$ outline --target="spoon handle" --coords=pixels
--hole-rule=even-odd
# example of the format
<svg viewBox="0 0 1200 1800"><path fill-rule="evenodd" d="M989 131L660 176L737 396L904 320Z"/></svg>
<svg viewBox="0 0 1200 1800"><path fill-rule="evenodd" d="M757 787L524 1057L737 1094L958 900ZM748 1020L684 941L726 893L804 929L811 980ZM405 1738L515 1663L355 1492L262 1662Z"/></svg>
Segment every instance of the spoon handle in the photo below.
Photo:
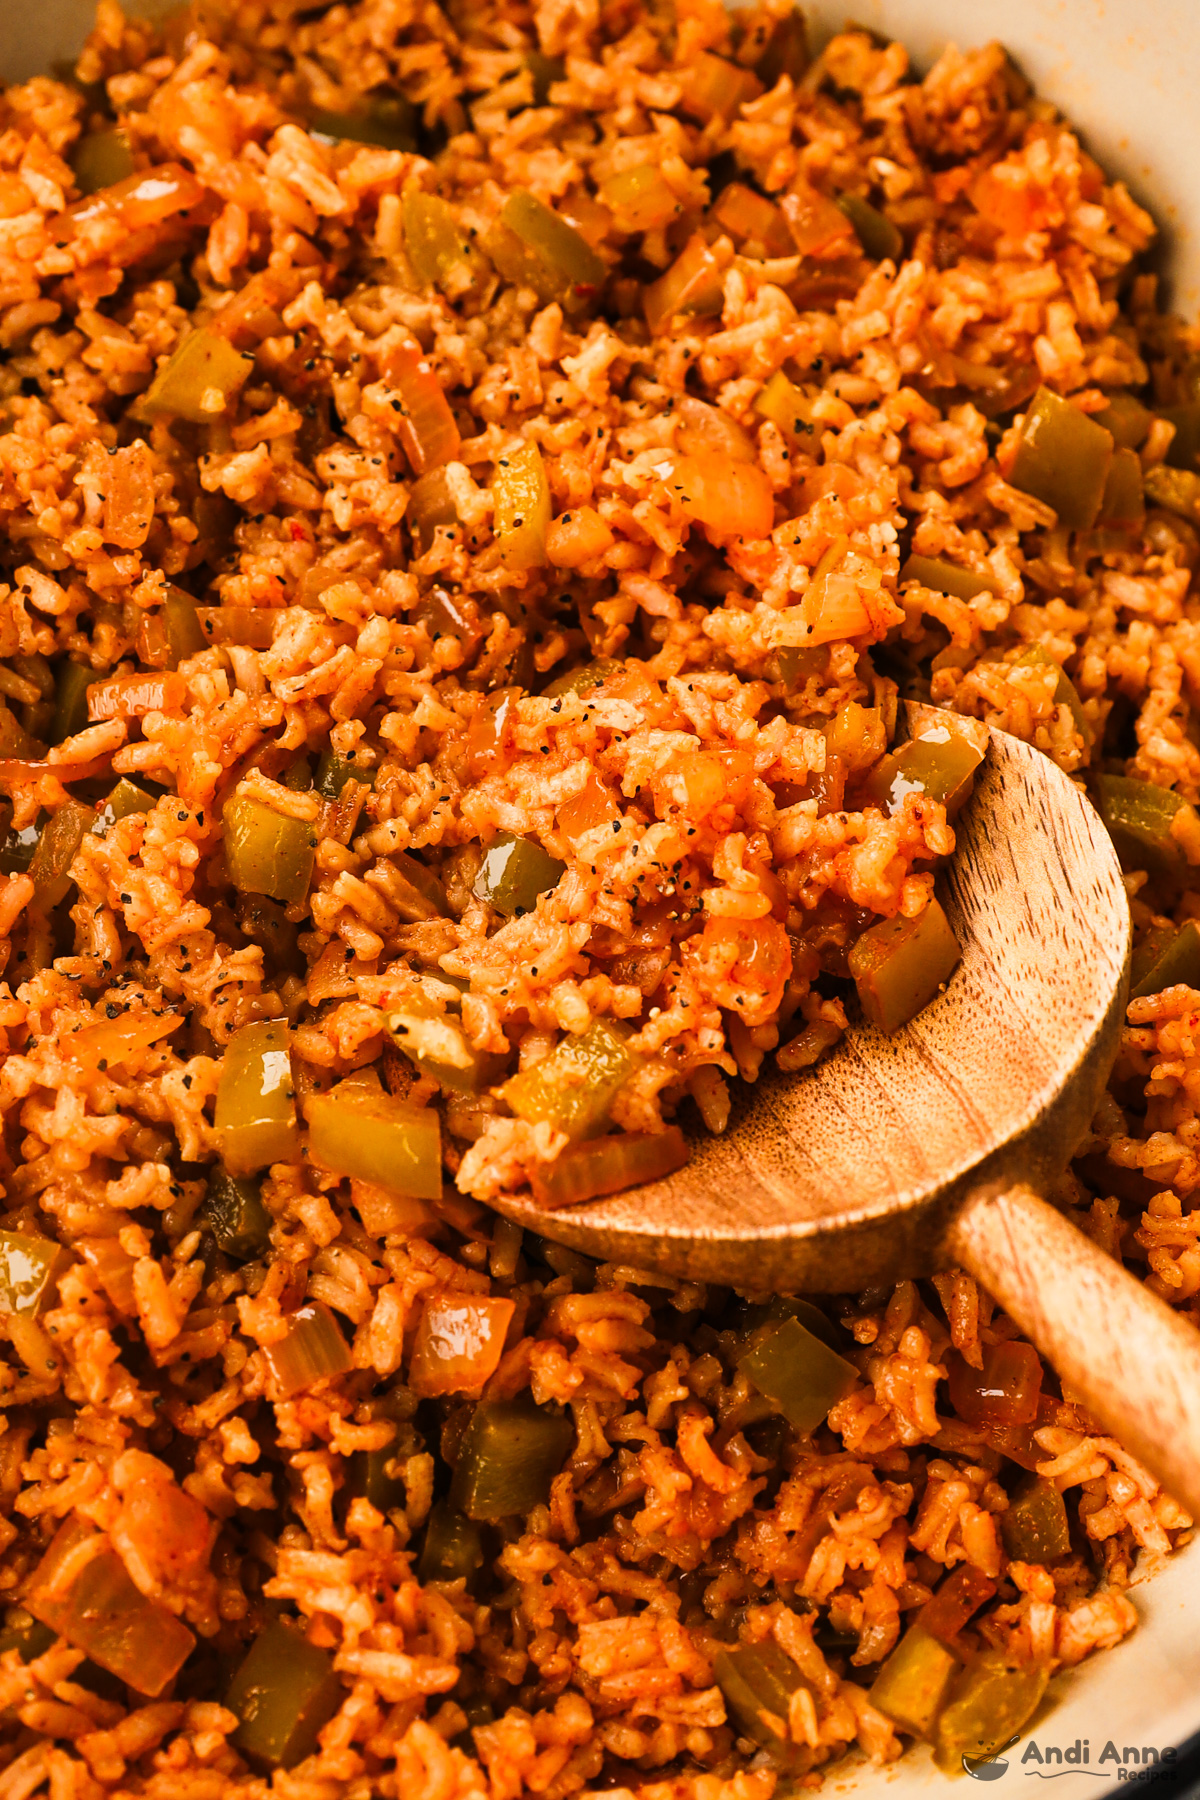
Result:
<svg viewBox="0 0 1200 1800"><path fill-rule="evenodd" d="M1025 1186L1017 1185L1003 1192L972 1195L951 1224L946 1246L951 1259L977 1279L1038 1347L1086 1406L1195 1518L1200 1516L1200 1330L1180 1317L1050 1205Z"/></svg>

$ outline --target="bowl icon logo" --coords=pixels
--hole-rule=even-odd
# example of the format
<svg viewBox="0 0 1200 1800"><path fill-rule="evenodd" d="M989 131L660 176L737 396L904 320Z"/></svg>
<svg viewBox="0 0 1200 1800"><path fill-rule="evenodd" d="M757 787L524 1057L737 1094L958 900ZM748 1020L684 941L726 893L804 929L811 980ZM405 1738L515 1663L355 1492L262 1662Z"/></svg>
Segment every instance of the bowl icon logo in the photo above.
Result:
<svg viewBox="0 0 1200 1800"><path fill-rule="evenodd" d="M962 1766L965 1772L976 1780L991 1781L999 1779L1007 1770L1009 1762L1001 1759L1001 1753L1009 1748L1018 1741L1019 1733L984 1755L973 1757L963 1753L961 1758Z"/></svg>

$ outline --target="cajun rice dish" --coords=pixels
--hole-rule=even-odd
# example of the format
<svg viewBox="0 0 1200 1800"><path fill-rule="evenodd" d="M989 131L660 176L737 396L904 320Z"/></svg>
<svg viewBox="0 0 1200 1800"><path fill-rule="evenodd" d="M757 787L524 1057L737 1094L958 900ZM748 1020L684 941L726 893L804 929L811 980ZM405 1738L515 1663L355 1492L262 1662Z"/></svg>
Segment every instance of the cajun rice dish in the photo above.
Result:
<svg viewBox="0 0 1200 1800"><path fill-rule="evenodd" d="M667 1175L730 1116L731 1084L810 1067L861 1017L895 1030L945 986L959 951L933 889L992 725L1021 736L1088 787L1121 852L1137 935L1129 1023L1110 1090L1057 1197L1102 1247L1198 1324L1200 1141L1200 334L1163 312L1145 257L1156 228L997 45L947 50L922 78L901 45L849 26L816 54L787 0L730 15L715 0L201 1L151 27L104 0L79 61L0 97L0 1798L404 1800L765 1800L810 1786L849 1748L882 1766L925 1739L948 1772L1027 1723L1054 1675L1135 1629L1130 1581L1164 1563L1192 1523L963 1273L816 1300L706 1287L594 1261L512 1225L491 1204L525 1192L558 1207Z"/></svg>

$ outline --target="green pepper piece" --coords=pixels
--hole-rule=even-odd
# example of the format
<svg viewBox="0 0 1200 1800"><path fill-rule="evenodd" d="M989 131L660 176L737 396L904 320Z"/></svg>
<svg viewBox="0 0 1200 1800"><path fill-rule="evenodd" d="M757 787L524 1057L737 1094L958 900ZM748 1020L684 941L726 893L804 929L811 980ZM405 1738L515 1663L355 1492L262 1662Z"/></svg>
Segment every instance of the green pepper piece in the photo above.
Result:
<svg viewBox="0 0 1200 1800"><path fill-rule="evenodd" d="M1165 942L1152 947L1153 953L1140 959L1136 952L1133 961L1131 999L1159 993L1178 984L1200 989L1200 931L1194 921L1188 920L1176 931L1172 927Z"/></svg>
<svg viewBox="0 0 1200 1800"><path fill-rule="evenodd" d="M493 838L484 855L473 891L477 897L486 901L505 917L510 918L534 911L538 895L555 889L565 870L565 865L553 857L534 840L501 831Z"/></svg>
<svg viewBox="0 0 1200 1800"><path fill-rule="evenodd" d="M327 799L336 799L341 793L347 782L352 779L370 787L374 781L374 772L341 757L331 750L325 750L319 759L314 784L317 792Z"/></svg>
<svg viewBox="0 0 1200 1800"><path fill-rule="evenodd" d="M548 1500L551 1481L560 1470L576 1438L570 1415L537 1406L529 1397L511 1400L478 1402L461 1442L450 1494L451 1504L469 1520L490 1521L525 1514Z"/></svg>
<svg viewBox="0 0 1200 1800"><path fill-rule="evenodd" d="M847 1395L860 1379L857 1370L793 1316L753 1337L749 1346L737 1354L737 1365L759 1392L765 1395L799 1431L808 1434L824 1421L831 1407Z"/></svg>
<svg viewBox="0 0 1200 1800"><path fill-rule="evenodd" d="M1011 485L1034 496L1056 512L1059 524L1069 529L1090 530L1099 513L1114 446L1112 436L1085 414L1045 386L1041 386L1025 416L1015 459L1008 477Z"/></svg>
<svg viewBox="0 0 1200 1800"><path fill-rule="evenodd" d="M1126 391L1116 391L1111 397L1108 405L1102 410L1092 415L1094 421L1110 433L1118 449L1137 449L1144 442L1155 415L1133 395Z"/></svg>
<svg viewBox="0 0 1200 1800"><path fill-rule="evenodd" d="M50 729L50 742L57 744L85 729L88 723L87 688L96 677L90 668L69 658L60 665L56 680L56 706Z"/></svg>
<svg viewBox="0 0 1200 1800"><path fill-rule="evenodd" d="M813 414L813 397L807 394L781 371L776 371L755 399L755 409L776 426L791 445L817 447L820 428Z"/></svg>
<svg viewBox="0 0 1200 1800"><path fill-rule="evenodd" d="M177 669L182 661L198 654L208 646L208 640L199 619L196 602L182 589L173 584L167 584L163 613L168 646L168 668Z"/></svg>
<svg viewBox="0 0 1200 1800"><path fill-rule="evenodd" d="M887 259L898 260L903 253L904 241L902 233L892 220L862 197L851 193L844 193L836 197L836 204L850 221L866 256L877 261Z"/></svg>
<svg viewBox="0 0 1200 1800"><path fill-rule="evenodd" d="M93 835L102 836L119 820L137 814L145 814L153 811L156 803L155 798L126 777L122 777L105 800L97 809L94 822L91 828Z"/></svg>
<svg viewBox="0 0 1200 1800"><path fill-rule="evenodd" d="M1056 705L1066 705L1071 714L1075 728L1083 740L1085 748L1090 748L1093 742L1093 732L1074 684L1054 657L1040 645L1032 645L1014 660L1013 667L1044 667L1055 671L1056 679L1053 697Z"/></svg>
<svg viewBox="0 0 1200 1800"><path fill-rule="evenodd" d="M440 1086L468 1093L476 1093L498 1081L504 1066L504 1057L475 1051L460 1023L443 1013L425 996L415 994L385 1017L385 1026L392 1041L412 1062L420 1073L438 1082Z"/></svg>
<svg viewBox="0 0 1200 1800"><path fill-rule="evenodd" d="M894 1032L918 1014L947 982L961 957L961 950L940 903L934 898L916 919L896 918L885 920L863 932L849 952L849 966L865 1016L884 1033Z"/></svg>
<svg viewBox="0 0 1200 1800"><path fill-rule="evenodd" d="M543 689L543 698L555 698L571 694L584 694L601 687L607 679L618 671L620 664L609 658L599 658L559 676Z"/></svg>
<svg viewBox="0 0 1200 1800"><path fill-rule="evenodd" d="M863 788L867 799L891 816L899 812L908 794L916 794L944 804L948 818L953 818L972 793L975 774L986 754L986 734L979 733L977 722L946 714L940 720L926 722L915 735L884 758L872 769Z"/></svg>
<svg viewBox="0 0 1200 1800"><path fill-rule="evenodd" d="M1045 1564L1067 1554L1070 1549L1068 1518L1062 1495L1052 1483L1034 1475L1022 1483L1006 1511L1000 1515L1000 1526L1005 1549L1010 1559L1033 1563Z"/></svg>
<svg viewBox="0 0 1200 1800"><path fill-rule="evenodd" d="M238 1261L249 1261L269 1250L271 1217L262 1203L258 1183L246 1177L234 1177L219 1166L210 1171L202 1213L219 1248Z"/></svg>
<svg viewBox="0 0 1200 1800"><path fill-rule="evenodd" d="M318 1734L340 1706L345 1691L329 1656L281 1619L265 1626L237 1671L225 1696L225 1704L241 1721L231 1742L259 1767L289 1769L316 1750Z"/></svg>
<svg viewBox="0 0 1200 1800"><path fill-rule="evenodd" d="M128 179L134 172L134 158L127 134L119 125L86 133L77 144L71 158L71 163L81 195L89 195Z"/></svg>
<svg viewBox="0 0 1200 1800"><path fill-rule="evenodd" d="M572 226L527 190L519 189L510 194L484 246L503 277L511 283L532 287L543 303L558 301L568 313L576 313L589 304L607 277L607 266L583 236Z"/></svg>
<svg viewBox="0 0 1200 1800"><path fill-rule="evenodd" d="M635 1060L611 1022L597 1018L582 1035L566 1035L542 1062L509 1078L500 1092L513 1113L531 1123L546 1121L575 1141L592 1134L607 1118L615 1093L634 1072Z"/></svg>
<svg viewBox="0 0 1200 1800"><path fill-rule="evenodd" d="M1141 461L1136 451L1128 448L1119 448L1113 454L1097 523L1103 528L1129 530L1141 523L1145 514L1144 487Z"/></svg>
<svg viewBox="0 0 1200 1800"><path fill-rule="evenodd" d="M35 740L46 740L53 720L56 703L56 684L53 670L48 659L40 653L16 655L9 659L13 673L38 688L40 697L36 702L22 704L20 711L20 723L27 734Z"/></svg>
<svg viewBox="0 0 1200 1800"><path fill-rule="evenodd" d="M791 1696L805 1684L799 1668L771 1638L756 1643L720 1649L714 1661L714 1675L726 1702L727 1710L739 1731L764 1747L773 1762L786 1770L800 1764L802 1747L791 1741L787 1727Z"/></svg>
<svg viewBox="0 0 1200 1800"><path fill-rule="evenodd" d="M1178 842L1172 835L1172 826L1180 810L1186 803L1174 792L1137 779L1103 774L1096 778L1098 807L1124 868L1128 870L1144 869L1160 879L1173 879L1182 875L1187 866Z"/></svg>
<svg viewBox="0 0 1200 1800"><path fill-rule="evenodd" d="M1164 465L1155 465L1146 471L1144 477L1145 499L1153 505L1166 509L1200 526L1200 473L1174 468Z"/></svg>
<svg viewBox="0 0 1200 1800"><path fill-rule="evenodd" d="M360 104L343 111L312 109L307 114L307 127L313 134L338 141L355 142L387 149L411 152L416 150L416 109L404 95L395 93L374 93L366 96Z"/></svg>
<svg viewBox="0 0 1200 1800"><path fill-rule="evenodd" d="M445 889L438 877L415 857L406 852L394 851L390 859L397 878L389 889L389 900L401 918L407 922L423 922L452 915Z"/></svg>
<svg viewBox="0 0 1200 1800"><path fill-rule="evenodd" d="M1160 415L1175 426L1175 435L1168 449L1166 460L1170 466L1186 471L1195 471L1200 453L1200 397L1178 406L1163 408Z"/></svg>
<svg viewBox="0 0 1200 1800"><path fill-rule="evenodd" d="M57 1634L53 1629L37 1620L26 1609L13 1607L7 1612L4 1630L0 1632L0 1655L15 1648L19 1652L22 1663L26 1664L45 1653L56 1640Z"/></svg>
<svg viewBox="0 0 1200 1800"><path fill-rule="evenodd" d="M308 1303L289 1315L287 1335L262 1348L262 1355L271 1377L278 1398L287 1399L314 1386L317 1382L330 1380L348 1372L353 1365L351 1352L331 1310L323 1301Z"/></svg>
<svg viewBox="0 0 1200 1800"><path fill-rule="evenodd" d="M30 825L17 830L9 828L0 842L0 870L6 874L25 873L31 866L41 834L38 825Z"/></svg>
<svg viewBox="0 0 1200 1800"><path fill-rule="evenodd" d="M551 496L540 449L536 443L527 442L498 459L493 486L493 529L504 565L517 572L545 565L546 560L546 535L551 516Z"/></svg>
<svg viewBox="0 0 1200 1800"><path fill-rule="evenodd" d="M312 1094L306 1104L309 1155L317 1164L338 1174L359 1178L419 1199L439 1199L442 1192L442 1165L439 1117L433 1109L413 1106L387 1094L340 1087L327 1094Z"/></svg>
<svg viewBox="0 0 1200 1800"><path fill-rule="evenodd" d="M0 1230L0 1314L36 1318L44 1308L55 1301L59 1279L71 1261L69 1253L53 1240L15 1231Z"/></svg>
<svg viewBox="0 0 1200 1800"><path fill-rule="evenodd" d="M918 1625L912 1625L881 1667L869 1692L872 1703L903 1730L922 1737L931 1737L959 1663L950 1650Z"/></svg>
<svg viewBox="0 0 1200 1800"><path fill-rule="evenodd" d="M61 1525L32 1578L24 1598L28 1612L139 1693L156 1699L175 1677L195 1645L195 1637L170 1610L143 1595L127 1573L123 1560L91 1526L72 1515ZM81 1561L82 1549L98 1539L101 1547Z"/></svg>
<svg viewBox="0 0 1200 1800"><path fill-rule="evenodd" d="M297 1160L300 1146L290 1056L288 1027L285 1021L259 1021L246 1026L234 1034L223 1055L217 1089L214 1121L226 1169L237 1175L252 1173L272 1163Z"/></svg>
<svg viewBox="0 0 1200 1800"><path fill-rule="evenodd" d="M228 338L203 326L184 337L131 410L138 419L168 418L204 424L224 415L229 402L244 385L253 368L254 358L236 349Z"/></svg>
<svg viewBox="0 0 1200 1800"><path fill-rule="evenodd" d="M41 831L29 869L30 876L34 883L38 902L47 910L54 908L65 898L71 887L69 870L85 836L89 833L94 816L93 809L69 798L52 816Z"/></svg>
<svg viewBox="0 0 1200 1800"><path fill-rule="evenodd" d="M355 1452L350 1459L347 1472L347 1492L353 1497L364 1497L382 1513L398 1508L403 1509L406 1502L406 1490L402 1478L395 1473L396 1447L394 1442L379 1449Z"/></svg>
<svg viewBox="0 0 1200 1800"><path fill-rule="evenodd" d="M911 555L900 572L899 582L901 586L910 581L917 581L922 587L968 601L984 593L996 593L997 583L994 576L966 569L942 559Z"/></svg>
<svg viewBox="0 0 1200 1800"><path fill-rule="evenodd" d="M306 898L312 879L317 839L311 821L287 817L247 795L235 794L226 804L223 817L226 859L232 884L242 892L263 894L289 905Z"/></svg>
<svg viewBox="0 0 1200 1800"><path fill-rule="evenodd" d="M484 1560L482 1538L477 1522L458 1511L446 1500L435 1502L428 1517L423 1545L417 1567L418 1577L422 1583L463 1580L469 1585L472 1577L482 1566Z"/></svg>
<svg viewBox="0 0 1200 1800"><path fill-rule="evenodd" d="M1042 1663L1010 1667L1003 1651L989 1648L980 1651L958 1680L937 1724L935 1762L945 1773L957 1773L964 1765L963 1759L990 1756L1008 1745L1033 1715L1045 1692L1050 1672Z"/></svg>

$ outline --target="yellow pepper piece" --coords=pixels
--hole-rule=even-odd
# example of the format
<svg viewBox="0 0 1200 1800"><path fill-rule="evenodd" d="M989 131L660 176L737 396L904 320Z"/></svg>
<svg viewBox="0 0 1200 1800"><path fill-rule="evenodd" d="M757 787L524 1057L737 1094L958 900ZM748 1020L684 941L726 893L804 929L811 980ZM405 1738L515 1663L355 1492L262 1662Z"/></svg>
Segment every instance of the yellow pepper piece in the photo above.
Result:
<svg viewBox="0 0 1200 1800"><path fill-rule="evenodd" d="M546 561L546 534L551 515L551 496L540 449L535 442L526 442L501 457L497 464L493 490L494 503L493 528L504 564L512 570L522 571L543 566Z"/></svg>
<svg viewBox="0 0 1200 1800"><path fill-rule="evenodd" d="M297 1160L300 1146L287 1024L281 1021L258 1021L238 1030L224 1052L216 1096L214 1125L222 1147L222 1160L231 1174L249 1174L272 1163Z"/></svg>

